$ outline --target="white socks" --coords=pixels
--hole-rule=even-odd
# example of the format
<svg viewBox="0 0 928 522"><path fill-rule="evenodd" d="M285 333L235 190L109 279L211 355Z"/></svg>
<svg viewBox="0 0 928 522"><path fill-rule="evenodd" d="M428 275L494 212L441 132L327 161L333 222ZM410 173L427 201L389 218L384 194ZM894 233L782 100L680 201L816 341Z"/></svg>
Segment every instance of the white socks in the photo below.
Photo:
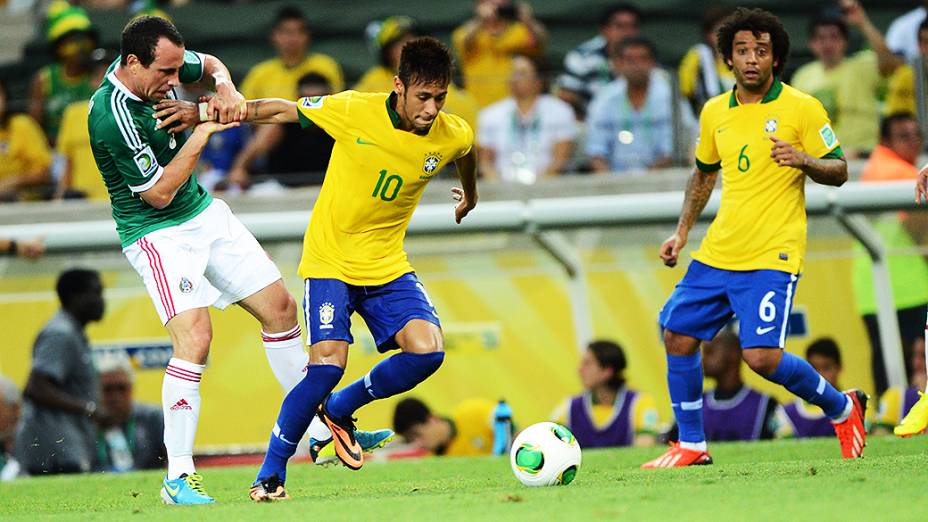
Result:
<svg viewBox="0 0 928 522"><path fill-rule="evenodd" d="M272 371L282 387L286 396L305 376L308 357L303 343L300 326L298 325L284 333L268 333L262 330L262 338L268 360ZM327 440L331 438L331 432L325 424L317 417L313 416L308 432L309 436L317 440Z"/></svg>
<svg viewBox="0 0 928 522"><path fill-rule="evenodd" d="M192 455L201 402L199 389L200 381L204 366L176 358L171 358L165 372L162 391L162 405L164 417L164 441L168 458L168 479L173 480L185 473L189 475L195 473Z"/></svg>
<svg viewBox="0 0 928 522"><path fill-rule="evenodd" d="M680 441L679 446L684 449L692 450L696 451L705 452L707 451L707 445L706 441L698 442L688 442Z"/></svg>
<svg viewBox="0 0 928 522"><path fill-rule="evenodd" d="M834 424L840 424L848 419L853 409L853 402L850 397L847 397L847 403L845 408L841 414L837 418L831 419Z"/></svg>

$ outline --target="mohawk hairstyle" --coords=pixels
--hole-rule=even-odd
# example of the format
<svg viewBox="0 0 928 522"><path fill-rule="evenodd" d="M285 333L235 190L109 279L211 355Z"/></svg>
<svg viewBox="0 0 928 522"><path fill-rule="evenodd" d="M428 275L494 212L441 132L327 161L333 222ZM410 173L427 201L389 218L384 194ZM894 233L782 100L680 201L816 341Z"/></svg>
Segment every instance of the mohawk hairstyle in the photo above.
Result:
<svg viewBox="0 0 928 522"><path fill-rule="evenodd" d="M398 74L399 79L408 87L414 84L434 84L445 86L450 84L453 73L453 63L451 53L445 45L433 37L420 37L406 43L402 49Z"/></svg>

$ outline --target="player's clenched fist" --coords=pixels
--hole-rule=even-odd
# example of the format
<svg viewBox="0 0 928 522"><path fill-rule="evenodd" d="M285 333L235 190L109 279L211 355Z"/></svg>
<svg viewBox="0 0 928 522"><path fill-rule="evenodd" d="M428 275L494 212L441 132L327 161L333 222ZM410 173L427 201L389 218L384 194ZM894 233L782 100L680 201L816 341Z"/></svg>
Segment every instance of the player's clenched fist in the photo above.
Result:
<svg viewBox="0 0 928 522"><path fill-rule="evenodd" d="M778 165L783 167L802 168L805 164L805 154L795 148L789 143L771 135L770 138L773 143L771 150L771 156Z"/></svg>
<svg viewBox="0 0 928 522"><path fill-rule="evenodd" d="M687 239L676 233L665 240L660 249L660 256L664 264L669 267L674 267L677 263L679 255L685 245L686 245Z"/></svg>

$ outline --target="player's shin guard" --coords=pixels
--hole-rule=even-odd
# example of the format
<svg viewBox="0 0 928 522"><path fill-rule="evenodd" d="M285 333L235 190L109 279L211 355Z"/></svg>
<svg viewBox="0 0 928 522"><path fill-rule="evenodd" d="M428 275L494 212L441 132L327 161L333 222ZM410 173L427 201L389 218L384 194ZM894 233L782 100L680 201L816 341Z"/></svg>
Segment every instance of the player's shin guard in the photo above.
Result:
<svg viewBox="0 0 928 522"><path fill-rule="evenodd" d="M293 389L303 378L308 360L307 352L304 348L300 326L296 326L286 332L274 333L269 333L262 331L262 338L268 360L272 371L286 393Z"/></svg>
<svg viewBox="0 0 928 522"><path fill-rule="evenodd" d="M703 378L701 362L701 356L698 352L692 355L682 356L667 355L668 372L667 378L672 407L679 429L680 443L705 443L705 436L703 422L702 400Z"/></svg>
<svg viewBox="0 0 928 522"><path fill-rule="evenodd" d="M200 408L200 381L204 366L172 357L165 371L162 390L162 404L164 419L164 439L168 460L168 480L176 479L182 474L193 475L195 471L192 455Z"/></svg>
<svg viewBox="0 0 928 522"><path fill-rule="evenodd" d="M849 410L847 397L824 379L807 361L797 356L784 351L780 363L774 372L767 379L783 386L791 392L806 401L821 407L825 414L832 420L840 420Z"/></svg>
<svg viewBox="0 0 928 522"><path fill-rule="evenodd" d="M350 416L359 408L373 401L409 391L436 371L443 362L445 352L434 352L425 354L401 352L381 361L365 376L331 395L327 403L328 412L332 415L341 418Z"/></svg>
<svg viewBox="0 0 928 522"><path fill-rule="evenodd" d="M294 453L301 438L306 431L321 402L338 383L345 371L339 366L327 364L313 364L308 366L306 376L290 392L284 400L276 423L272 432L266 456L258 475L258 479L266 479L275 473L281 482L285 482L287 461Z"/></svg>

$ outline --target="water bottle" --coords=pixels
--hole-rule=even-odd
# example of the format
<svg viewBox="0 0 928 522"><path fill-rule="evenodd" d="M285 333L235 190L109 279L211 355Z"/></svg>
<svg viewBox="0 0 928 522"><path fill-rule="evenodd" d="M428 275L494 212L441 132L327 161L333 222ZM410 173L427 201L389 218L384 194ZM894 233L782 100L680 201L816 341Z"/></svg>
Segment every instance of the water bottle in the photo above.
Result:
<svg viewBox="0 0 928 522"><path fill-rule="evenodd" d="M508 454L512 441L512 409L504 399L500 399L494 413L494 434L493 455L503 455Z"/></svg>

